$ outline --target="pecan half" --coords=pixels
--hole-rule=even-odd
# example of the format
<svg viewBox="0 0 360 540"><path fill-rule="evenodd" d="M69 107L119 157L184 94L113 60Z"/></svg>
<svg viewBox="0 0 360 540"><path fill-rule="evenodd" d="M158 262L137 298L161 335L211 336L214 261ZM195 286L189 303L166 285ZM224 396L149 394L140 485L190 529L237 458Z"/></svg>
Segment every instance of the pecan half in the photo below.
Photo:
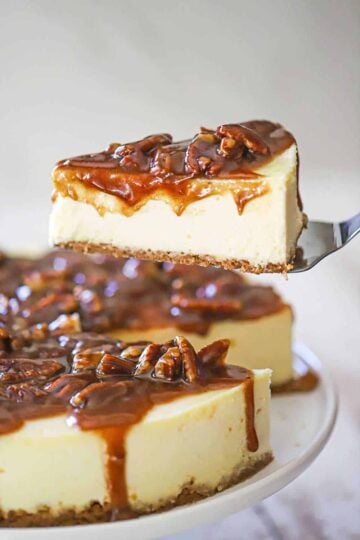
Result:
<svg viewBox="0 0 360 540"><path fill-rule="evenodd" d="M95 408L104 408L112 404L116 404L126 395L128 388L125 381L120 381L115 383L111 382L99 382L90 384L71 398L70 403L74 408L81 408L88 406Z"/></svg>
<svg viewBox="0 0 360 540"><path fill-rule="evenodd" d="M155 365L154 372L155 377L168 380L175 380L180 375L181 369L181 356L180 351L178 347L169 347L165 353L158 359Z"/></svg>
<svg viewBox="0 0 360 540"><path fill-rule="evenodd" d="M270 152L269 148L263 139L253 130L240 124L226 124L218 127L216 131L216 135L221 138L219 152L226 157L236 157L237 159L242 156L242 152L244 147L252 152L265 155Z"/></svg>
<svg viewBox="0 0 360 540"><path fill-rule="evenodd" d="M48 395L46 391L34 385L27 383L19 383L10 385L6 388L7 398L14 401L19 402L32 402L37 399L46 397Z"/></svg>
<svg viewBox="0 0 360 540"><path fill-rule="evenodd" d="M174 338L174 342L180 350L181 357L183 364L183 374L185 381L191 383L195 382L198 377L198 369L195 350L190 343L185 337L181 336L177 336Z"/></svg>
<svg viewBox="0 0 360 540"><path fill-rule="evenodd" d="M68 399L75 394L82 390L85 386L89 384L89 380L85 378L80 378L71 374L67 374L56 378L55 380L48 383L44 386L44 390L54 395L59 398L64 399Z"/></svg>
<svg viewBox="0 0 360 540"><path fill-rule="evenodd" d="M172 139L171 135L167 134L150 135L141 140L131 143L121 145L115 150L114 154L116 157L120 157L120 165L125 167L143 171L149 170L150 166L150 163L148 154L155 151L157 148L171 143Z"/></svg>
<svg viewBox="0 0 360 540"><path fill-rule="evenodd" d="M96 370L97 375L101 378L108 376L124 376L128 377L132 375L135 369L135 365L134 361L107 353L102 358Z"/></svg>
<svg viewBox="0 0 360 540"><path fill-rule="evenodd" d="M13 359L9 358L0 359L0 381L4 383L9 383L22 382L31 379L45 380L57 374L61 373L64 369L63 364L53 359L41 359L17 358Z"/></svg>
<svg viewBox="0 0 360 540"><path fill-rule="evenodd" d="M150 371L161 354L161 346L157 344L152 343L147 345L141 354L138 361L134 374L136 376L140 376L149 373Z"/></svg>
<svg viewBox="0 0 360 540"><path fill-rule="evenodd" d="M74 313L70 315L63 314L49 324L49 329L52 335L57 336L55 335L60 335L63 333L72 333L81 331L81 325L80 318L78 313Z"/></svg>
<svg viewBox="0 0 360 540"><path fill-rule="evenodd" d="M128 360L138 361L138 360L148 343L144 342L146 343L130 345L123 350L122 349L121 354L120 353L121 358Z"/></svg>
<svg viewBox="0 0 360 540"><path fill-rule="evenodd" d="M75 296L78 300L82 309L87 312L91 314L96 314L102 311L104 307L103 303L100 298L100 297L95 291L88 289L84 289L80 287L75 287L74 292Z"/></svg>
<svg viewBox="0 0 360 540"><path fill-rule="evenodd" d="M195 136L189 144L185 156L185 169L192 174L205 174L209 176L213 176L220 172L224 164L224 158L216 152L218 139L215 133L208 130L205 132L202 131Z"/></svg>
<svg viewBox="0 0 360 540"><path fill-rule="evenodd" d="M72 373L80 373L91 370L96 369L101 359L104 355L104 350L98 351L93 351L90 349L86 349L81 351L74 354L72 365Z"/></svg>
<svg viewBox="0 0 360 540"><path fill-rule="evenodd" d="M197 355L199 360L201 364L205 365L210 365L219 366L223 365L230 345L230 340L226 339L222 339L214 342L204 347L198 351Z"/></svg>
<svg viewBox="0 0 360 540"><path fill-rule="evenodd" d="M67 272L64 270L54 270L42 271L34 270L24 275L24 284L30 288L34 292L39 291L50 286L53 286L57 283L63 282L67 276Z"/></svg>

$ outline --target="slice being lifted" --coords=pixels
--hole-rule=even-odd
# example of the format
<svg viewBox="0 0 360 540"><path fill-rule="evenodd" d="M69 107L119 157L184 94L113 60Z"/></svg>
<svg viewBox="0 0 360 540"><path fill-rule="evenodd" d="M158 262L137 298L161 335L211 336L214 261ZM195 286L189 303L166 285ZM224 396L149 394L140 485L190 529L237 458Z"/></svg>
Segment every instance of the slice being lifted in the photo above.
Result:
<svg viewBox="0 0 360 540"><path fill-rule="evenodd" d="M202 129L192 140L176 142L167 134L150 136L133 143L122 144L114 143L106 151L65 160L58 163L53 174L55 189L50 229L52 244L88 251L103 251L119 256L128 256L193 264L222 266L252 272L285 272L291 269L297 242L305 221L298 191L298 159L295 138L278 124L266 121L251 121L240 124L223 125L214 130Z"/></svg>
<svg viewBox="0 0 360 540"><path fill-rule="evenodd" d="M212 494L242 480L267 464L272 458L269 442L269 370L252 371L224 364L228 340L219 340L196 353L186 338L176 337L162 345L144 342L128 344L96 334L62 334L42 324L12 336L1 330L0 383L0 415L2 420L0 434L0 524L4 526L59 525L121 519L178 505Z"/></svg>

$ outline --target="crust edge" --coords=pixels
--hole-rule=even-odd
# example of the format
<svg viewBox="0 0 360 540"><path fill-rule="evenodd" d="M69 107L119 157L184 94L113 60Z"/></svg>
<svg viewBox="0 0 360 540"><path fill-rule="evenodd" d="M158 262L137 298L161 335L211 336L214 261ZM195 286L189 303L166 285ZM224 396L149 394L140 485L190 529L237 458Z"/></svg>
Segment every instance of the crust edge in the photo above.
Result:
<svg viewBox="0 0 360 540"><path fill-rule="evenodd" d="M70 241L68 242L61 242L54 244L58 247L69 249L85 253L103 253L118 258L127 258L132 257L147 260L155 260L160 262L167 261L180 264L205 266L219 266L227 270L239 270L243 272L256 274L267 273L279 273L286 274L294 268L292 262L278 264L270 263L266 265L253 265L247 260L228 259L214 257L209 255L193 255L182 253L181 252L135 249L125 247L119 248L109 244L96 244L89 242L84 242Z"/></svg>
<svg viewBox="0 0 360 540"><path fill-rule="evenodd" d="M271 452L265 452L261 458L254 463L245 467L238 466L231 475L223 478L216 488L211 488L205 485L196 485L191 481L184 485L181 492L177 497L168 499L160 502L156 507L150 505L139 508L125 516L117 515L116 511L113 512L109 503L103 504L96 501L91 502L87 507L79 511L73 508L65 509L54 516L49 507L45 506L40 508L37 512L29 513L23 510L15 510L11 511L6 514L0 511L0 527L6 527L10 528L68 526L86 524L93 524L137 517L143 514L165 511L175 507L193 503L222 491L252 476L267 465L273 460L273 456Z"/></svg>

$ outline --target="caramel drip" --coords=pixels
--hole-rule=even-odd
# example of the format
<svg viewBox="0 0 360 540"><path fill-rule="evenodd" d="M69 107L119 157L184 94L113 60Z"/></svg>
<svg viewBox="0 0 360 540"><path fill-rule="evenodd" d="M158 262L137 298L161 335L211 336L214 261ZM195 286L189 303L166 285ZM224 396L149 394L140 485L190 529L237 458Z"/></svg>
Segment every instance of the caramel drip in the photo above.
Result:
<svg viewBox="0 0 360 540"><path fill-rule="evenodd" d="M240 214L248 202L265 194L269 188L258 172L261 167L295 143L293 136L279 125L266 121L251 121L242 123L219 126L216 130L202 129L193 139L174 143L171 136L166 134L154 135L135 142L123 144L112 143L106 151L63 160L58 163L53 174L55 188L60 194L94 204L101 213L108 209L99 207L95 200L97 189L117 197L122 204L120 211L127 215L131 215L153 197L165 197L179 216L189 204L206 197L227 192L231 192ZM86 194L76 186L79 182L87 186Z"/></svg>
<svg viewBox="0 0 360 540"><path fill-rule="evenodd" d="M256 431L255 426L255 413L254 390L254 381L252 373L251 375L246 381L244 387L245 406L246 414L246 422L247 444L248 451L255 452L258 450L259 445Z"/></svg>

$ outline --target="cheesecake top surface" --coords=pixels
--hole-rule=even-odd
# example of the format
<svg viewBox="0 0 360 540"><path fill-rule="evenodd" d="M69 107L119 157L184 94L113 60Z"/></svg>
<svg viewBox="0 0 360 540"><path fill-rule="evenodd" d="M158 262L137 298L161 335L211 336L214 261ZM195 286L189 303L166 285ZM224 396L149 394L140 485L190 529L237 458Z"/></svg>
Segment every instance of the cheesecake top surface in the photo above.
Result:
<svg viewBox="0 0 360 540"><path fill-rule="evenodd" d="M207 268L167 263L146 262L135 259L119 260L103 255L90 256L63 250L54 250L36 258L23 258L0 255L0 326L15 334L39 323L46 323L54 329L63 325L63 315L72 314L70 330L105 332L118 329L144 329L174 327L180 332L191 332L205 335L213 323L225 320L245 320L256 319L284 309L284 303L271 287L252 285L237 273L212 267Z"/></svg>
<svg viewBox="0 0 360 540"><path fill-rule="evenodd" d="M176 213L181 214L188 204L211 195L231 191L240 213L249 200L267 193L267 187L257 170L296 142L294 137L279 124L264 120L254 120L247 122L221 125L214 129L203 128L191 139L175 142L170 134L161 134L151 135L137 141L126 143L112 143L105 151L71 158L60 161L55 168L53 175L56 190L65 195L72 195L68 183L81 182L87 186L118 197L126 206L134 211L143 205L156 191L170 199ZM237 180L236 185L230 186L220 181L225 179Z"/></svg>

